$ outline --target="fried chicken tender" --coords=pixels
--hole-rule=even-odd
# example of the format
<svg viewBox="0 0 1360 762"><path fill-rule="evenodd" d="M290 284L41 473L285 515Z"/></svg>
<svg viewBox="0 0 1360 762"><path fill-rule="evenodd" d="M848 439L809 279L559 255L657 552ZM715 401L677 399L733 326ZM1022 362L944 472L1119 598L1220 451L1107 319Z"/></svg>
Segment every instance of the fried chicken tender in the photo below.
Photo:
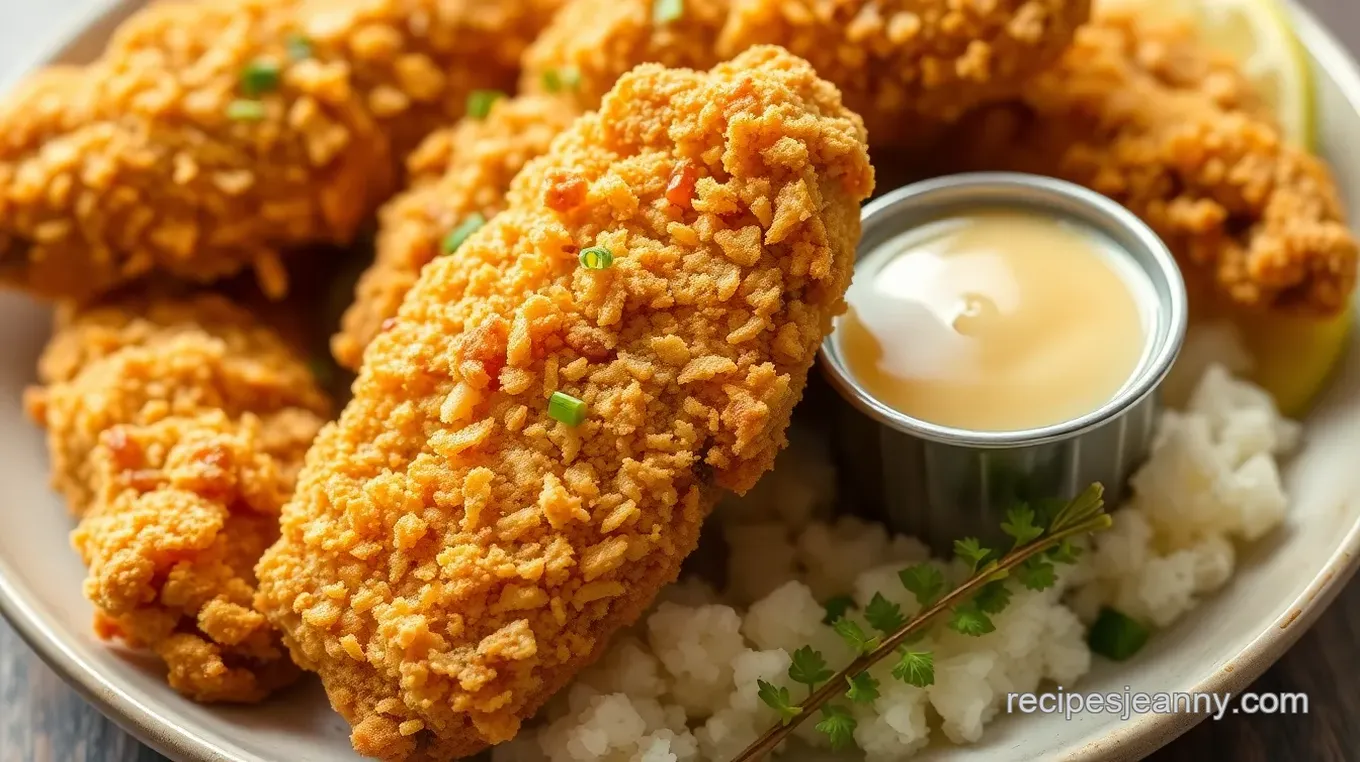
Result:
<svg viewBox="0 0 1360 762"><path fill-rule="evenodd" d="M310 243L348 243L363 219L393 191L396 162L432 129L458 118L472 89L509 87L515 80L518 58L558 0L225 0L217 2L170 1L150 4L123 24L100 59L87 67L62 67L38 74L0 105L0 281L48 297L87 299L155 271L202 283L254 267L264 289L277 296L287 288L279 252Z"/></svg>
<svg viewBox="0 0 1360 762"><path fill-rule="evenodd" d="M580 112L571 100L557 96L528 95L498 100L484 119L466 117L453 127L432 133L406 162L411 186L382 208L374 262L360 278L353 303L343 316L340 332L332 339L332 353L341 365L358 370L364 348L381 331L383 323L395 316L403 298L416 281L422 267L440 254L444 239L459 226L480 219L489 219L506 207L505 197L512 179L528 161L546 152L553 138L570 124Z"/></svg>
<svg viewBox="0 0 1360 762"><path fill-rule="evenodd" d="M137 296L82 310L65 309L39 366L42 385L26 397L31 415L47 428L56 485L81 519L71 539L89 568L84 593L97 606L96 631L154 651L166 662L171 687L198 701L251 702L292 681L298 673L263 616L253 608L255 561L278 536L277 515L292 491L302 459L329 411L329 404L304 365L274 333L254 323L249 313L214 295L172 300Z"/></svg>
<svg viewBox="0 0 1360 762"><path fill-rule="evenodd" d="M565 0L563 7L524 54L521 92L539 92L552 89L553 81L579 100L583 108L594 109L622 75L641 63L656 63L667 67L708 69L723 59L716 44L730 11L730 0L684 0L680 17L663 24L654 22L654 0Z"/></svg>
<svg viewBox="0 0 1360 762"><path fill-rule="evenodd" d="M616 78L638 63L654 61L674 66L706 66L758 44L777 44L810 61L818 73L841 88L846 106L863 116L873 145L917 145L977 105L1014 96L1026 80L1055 61L1090 14L1089 0L685 0L680 18L670 22L654 19L652 0L570 0L525 55L524 89L561 80L561 71L579 74L578 96L591 107Z"/></svg>
<svg viewBox="0 0 1360 762"><path fill-rule="evenodd" d="M759 47L706 73L647 65L622 78L596 112L581 117L513 181L506 208L450 256L427 264L391 327L368 347L351 402L308 455L295 498L283 511L281 540L259 562L259 605L279 627L297 663L321 674L334 707L354 725L352 740L358 752L387 760L455 758L512 737L524 719L603 650L612 632L634 621L694 548L702 522L721 490L746 491L770 467L832 316L842 310L859 233L859 205L874 185L862 123L807 63L777 48ZM607 246L613 265L593 270L577 261L580 250ZM554 392L578 400L584 419L548 412Z"/></svg>
<svg viewBox="0 0 1360 762"><path fill-rule="evenodd" d="M1348 228L1335 184L1323 162L1285 141L1234 63L1208 51L1187 27L1152 24L1112 12L1084 29L1058 65L1026 86L1021 105L994 109L973 118L936 154L950 157L944 169L1009 169L1054 175L1096 189L1137 213L1166 241L1180 261L1192 287L1217 290L1237 305L1325 316L1338 313L1348 303L1356 282L1357 242Z"/></svg>

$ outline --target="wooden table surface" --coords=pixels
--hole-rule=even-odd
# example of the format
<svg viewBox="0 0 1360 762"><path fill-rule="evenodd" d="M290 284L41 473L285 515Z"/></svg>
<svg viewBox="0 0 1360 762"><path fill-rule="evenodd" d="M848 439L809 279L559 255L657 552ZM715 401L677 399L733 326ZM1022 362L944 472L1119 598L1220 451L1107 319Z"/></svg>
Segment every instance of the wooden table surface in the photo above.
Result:
<svg viewBox="0 0 1360 762"><path fill-rule="evenodd" d="M1249 689L1256 692L1305 692L1310 698L1310 713L1304 716L1228 715L1222 721L1206 721L1152 757L1159 762L1208 759L1242 762L1297 760L1324 762L1360 760L1360 596L1360 577L1356 578L1301 641ZM144 746L99 714L42 663L4 620L0 618L0 762L164 762L165 758ZM1360 52L1360 0L1304 0L1353 51Z"/></svg>

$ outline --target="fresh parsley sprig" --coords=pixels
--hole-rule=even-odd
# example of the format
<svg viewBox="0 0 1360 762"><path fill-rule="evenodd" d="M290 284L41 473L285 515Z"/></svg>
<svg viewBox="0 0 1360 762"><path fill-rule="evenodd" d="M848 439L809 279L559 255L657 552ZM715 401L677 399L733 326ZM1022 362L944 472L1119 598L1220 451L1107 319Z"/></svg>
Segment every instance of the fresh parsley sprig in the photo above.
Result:
<svg viewBox="0 0 1360 762"><path fill-rule="evenodd" d="M876 593L862 611L863 621L880 635L872 635L847 615L854 605L847 599L834 599L827 612L827 621L857 656L839 673L828 668L824 655L807 645L795 651L787 674L793 682L808 686L809 696L795 705L788 689L758 680L758 698L777 713L780 720L732 761L745 762L762 758L781 743L798 725L820 711L816 728L827 736L834 750L853 746L856 721L847 707L831 701L840 695L852 703L870 703L880 696L880 683L866 670L889 656L897 657L890 672L893 678L922 689L934 683L934 657L930 651L909 648L924 636L928 624L948 613L947 627L964 635L979 636L996 630L991 617L1002 612L1010 602L1012 593L1005 581L1012 576L1027 589L1044 590L1056 584L1056 564L1075 562L1079 551L1070 540L1107 528L1112 520L1104 511L1103 488L1098 482L1067 503L1043 504L1038 511L1022 504L1011 508L1000 528L1014 543L1004 555L985 547L974 537L955 542L955 557L968 565L970 577L948 591L943 573L935 564L923 563L899 571L901 585L915 598L921 609L908 619L899 605Z"/></svg>

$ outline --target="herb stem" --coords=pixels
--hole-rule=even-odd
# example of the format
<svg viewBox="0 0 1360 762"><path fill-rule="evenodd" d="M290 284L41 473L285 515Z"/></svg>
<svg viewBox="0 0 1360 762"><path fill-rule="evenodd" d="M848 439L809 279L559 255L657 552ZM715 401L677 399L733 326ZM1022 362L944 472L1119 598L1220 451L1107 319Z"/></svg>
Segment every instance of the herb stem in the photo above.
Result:
<svg viewBox="0 0 1360 762"><path fill-rule="evenodd" d="M731 762L752 762L763 758L787 738L795 728L831 699L843 692L846 681L891 654L904 642L929 622L975 592L1000 572L1007 571L1072 537L1086 534L1108 527L1110 523L1109 514L1099 513L1024 546L1012 550L994 564L986 564L969 579L921 611L873 650L856 658L817 689L797 708L801 710L786 723L775 724L742 752Z"/></svg>

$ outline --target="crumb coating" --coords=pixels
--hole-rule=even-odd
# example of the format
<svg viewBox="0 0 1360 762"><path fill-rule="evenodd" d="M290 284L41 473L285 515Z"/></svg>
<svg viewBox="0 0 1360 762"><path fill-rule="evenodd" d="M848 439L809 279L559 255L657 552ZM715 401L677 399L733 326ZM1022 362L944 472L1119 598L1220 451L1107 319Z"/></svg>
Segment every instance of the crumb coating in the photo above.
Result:
<svg viewBox="0 0 1360 762"><path fill-rule="evenodd" d="M643 66L621 79L597 112L581 117L512 182L508 206L452 255L428 264L393 323L367 350L351 403L309 452L295 499L284 510L281 541L260 560L260 606L280 628L299 665L320 673L333 705L352 723L356 750L383 759L448 759L510 738L543 701L600 653L613 631L634 621L661 587L674 579L720 489L746 491L772 464L818 347L844 302L859 233L859 206L874 184L861 120L843 107L837 90L787 51L762 46L708 73ZM583 401L589 412L577 427L549 417L548 398L559 391ZM589 245L610 248L612 267L582 268L577 253Z"/></svg>
<svg viewBox="0 0 1360 762"><path fill-rule="evenodd" d="M732 10L718 46L728 55L755 44L778 44L807 59L820 75L840 87L847 107L862 115L874 145L911 145L932 132L932 127L952 123L980 104L1014 96L1029 79L1056 61L1091 14L1091 0L738 0L732 0Z"/></svg>
<svg viewBox="0 0 1360 762"><path fill-rule="evenodd" d="M301 361L270 331L255 324L249 314L214 295L172 301L134 297L80 311L65 309L39 367L43 387L31 389L26 400L31 415L47 428L56 484L81 519L71 538L89 569L84 591L96 607L96 632L157 653L166 663L173 688L198 701L251 702L292 681L298 672L263 616L254 609L254 563L278 535L277 515L290 495L304 454L324 421L330 405Z"/></svg>
<svg viewBox="0 0 1360 762"><path fill-rule="evenodd" d="M1055 61L1091 13L1089 0L686 0L679 20L657 23L651 0L571 0L527 52L522 88L540 87L547 71L572 71L580 74L579 98L592 107L618 76L640 62L657 62L674 66L705 66L758 44L779 45L812 63L819 75L840 87L847 107L864 117L873 145L916 146L979 104L1014 96L1026 80Z"/></svg>
<svg viewBox="0 0 1360 762"><path fill-rule="evenodd" d="M393 190L396 162L430 130L459 116L472 89L512 86L519 56L557 0L238 0L203 2L167 1L141 9L118 28L103 56L87 67L61 67L39 72L0 104L0 281L48 297L87 299L154 271L202 283L253 267L264 289L277 297L287 288L280 251L313 243L348 243L363 219ZM278 68L277 80L255 95L243 83L243 71L261 66ZM252 113L233 113L243 100Z"/></svg>
<svg viewBox="0 0 1360 762"><path fill-rule="evenodd" d="M995 109L973 118L938 152L955 168L1015 169L1053 175L1088 186L1126 206L1147 222L1171 247L1191 284L1215 289L1240 306L1323 316L1336 314L1347 306L1356 281L1357 247L1331 174L1321 160L1285 140L1234 63L1207 50L1185 26L1149 24L1128 16L1109 14L1084 29L1058 66L1027 84L1021 105Z"/></svg>
<svg viewBox="0 0 1360 762"><path fill-rule="evenodd" d="M683 0L681 17L666 24L653 23L654 0L565 0L561 9L524 54L521 92L543 92L549 76L576 81L567 89L579 100L583 108L594 109L621 76L643 62L671 67L707 69L722 60L716 42L730 11L730 0Z"/></svg>
<svg viewBox="0 0 1360 762"><path fill-rule="evenodd" d="M331 341L333 355L341 365L357 370L365 348L386 321L395 316L405 294L412 288L423 266L440 254L445 237L475 214L488 220L505 208L510 182L528 161L546 152L553 138L568 126L580 112L571 99L545 95L526 95L497 101L485 118L465 117L454 126L433 132L407 160L409 188L388 202L380 212L375 260L358 281L353 304L344 313L340 331Z"/></svg>

